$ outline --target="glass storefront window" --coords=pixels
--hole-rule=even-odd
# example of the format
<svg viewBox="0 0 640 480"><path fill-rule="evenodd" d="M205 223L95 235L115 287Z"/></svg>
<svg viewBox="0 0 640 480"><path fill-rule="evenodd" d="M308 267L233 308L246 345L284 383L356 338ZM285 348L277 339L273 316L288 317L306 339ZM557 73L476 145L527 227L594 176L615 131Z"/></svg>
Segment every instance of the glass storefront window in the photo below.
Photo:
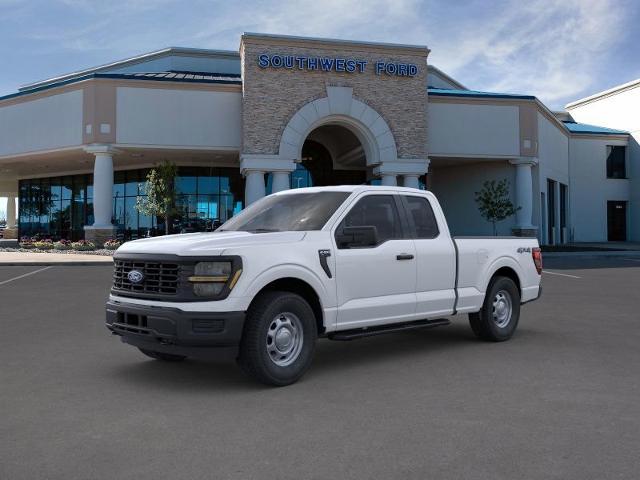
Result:
<svg viewBox="0 0 640 480"><path fill-rule="evenodd" d="M84 237L83 226L93 224L93 175L86 175L20 180L19 199L20 212L19 227L21 236L38 236L55 239L62 238L76 240ZM180 167L175 181L179 192L176 206L179 213L171 222L171 233L212 230L243 209L244 181L237 168L224 168ZM144 196L144 185L148 169L115 172L113 191L113 223L116 230L116 237L125 240L151 236L164 233L164 225L157 218L143 215L135 208L138 196Z"/></svg>

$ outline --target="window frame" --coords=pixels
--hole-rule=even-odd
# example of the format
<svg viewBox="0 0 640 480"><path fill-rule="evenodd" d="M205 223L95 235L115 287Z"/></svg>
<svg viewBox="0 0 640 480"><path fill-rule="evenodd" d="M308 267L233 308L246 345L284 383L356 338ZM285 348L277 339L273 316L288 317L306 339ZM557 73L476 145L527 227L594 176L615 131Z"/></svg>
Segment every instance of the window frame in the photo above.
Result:
<svg viewBox="0 0 640 480"><path fill-rule="evenodd" d="M629 179L628 172L628 149L626 145L606 145L605 168L605 175L606 179L617 180L624 180ZM611 153L614 148L622 148L624 153L623 156L623 176L610 176L610 157ZM614 171L613 166L611 169L611 173L615 172Z"/></svg>
<svg viewBox="0 0 640 480"><path fill-rule="evenodd" d="M432 240L438 238L442 233L434 208L427 196L406 194L399 194L399 196L405 211L406 218L409 228L409 233L411 234L411 238L415 240ZM431 210L432 215L436 230L436 235L429 237L418 237L417 229L415 222L411 213L411 209L408 203L407 197L417 198L425 201Z"/></svg>
<svg viewBox="0 0 640 480"><path fill-rule="evenodd" d="M351 250L374 249L390 241L399 240L404 240L413 239L410 235L410 229L405 210L397 192L367 192L355 198L335 223L335 227L332 235L336 248L340 250ZM371 246L340 248L336 236L341 233L344 226L344 222L349 214L358 206L361 201L374 196L380 196L391 197L397 213L399 224L400 238L390 238Z"/></svg>

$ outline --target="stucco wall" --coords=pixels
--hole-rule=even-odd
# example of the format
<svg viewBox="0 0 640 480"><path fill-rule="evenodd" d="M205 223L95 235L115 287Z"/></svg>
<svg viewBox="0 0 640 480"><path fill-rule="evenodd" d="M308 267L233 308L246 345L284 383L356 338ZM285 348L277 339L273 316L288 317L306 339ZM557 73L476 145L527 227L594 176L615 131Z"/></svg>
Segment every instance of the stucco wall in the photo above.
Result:
<svg viewBox="0 0 640 480"><path fill-rule="evenodd" d="M570 160L571 176L570 193L571 209L570 216L575 242L600 242L607 241L607 200L630 201L630 181L623 179L606 179L606 145L625 145L626 142L618 140L579 138L573 137L570 142Z"/></svg>
<svg viewBox="0 0 640 480"><path fill-rule="evenodd" d="M119 87L117 91L117 143L124 144L171 146L206 147L234 150L239 150L241 138L241 93L194 90L174 90L170 89Z"/></svg>
<svg viewBox="0 0 640 480"><path fill-rule="evenodd" d="M453 155L457 156L474 155L495 155L516 157L520 155L519 138L519 106L479 105L456 103L429 102L428 119L429 128L427 134L429 149L429 155Z"/></svg>
<svg viewBox="0 0 640 480"><path fill-rule="evenodd" d="M83 93L81 89L24 102L0 106L0 156L67 147L82 144Z"/></svg>
<svg viewBox="0 0 640 480"><path fill-rule="evenodd" d="M628 148L628 174L630 178L630 188L629 219L628 231L630 240L640 241L640 84L636 86L576 107L572 107L568 110L576 121L617 129L629 131L631 135Z"/></svg>
<svg viewBox="0 0 640 480"><path fill-rule="evenodd" d="M484 180L501 180L506 178L509 182L511 200L515 203L515 168L506 161L488 161L468 163L468 161L457 166L433 167L429 171L431 189L441 204L453 235L493 235L492 225L480 216L475 199L475 192L481 190ZM511 235L511 229L515 224L515 217L511 217L502 222L498 223L498 235Z"/></svg>
<svg viewBox="0 0 640 480"><path fill-rule="evenodd" d="M426 159L426 147L427 71L426 54L408 53L404 49L375 51L357 44L343 43L324 45L312 42L292 42L296 45L274 44L269 40L251 38L243 40L241 51L243 61L243 154L277 154L283 130L294 113L310 101L328 96L326 86L344 86L353 88L353 97L365 103L383 117L391 129L398 151L398 157ZM281 68L259 68L258 57L262 53L271 54L339 58L354 58L369 61L365 73L350 73L315 71ZM379 61L411 63L418 65L418 74L413 77L375 75L374 62Z"/></svg>

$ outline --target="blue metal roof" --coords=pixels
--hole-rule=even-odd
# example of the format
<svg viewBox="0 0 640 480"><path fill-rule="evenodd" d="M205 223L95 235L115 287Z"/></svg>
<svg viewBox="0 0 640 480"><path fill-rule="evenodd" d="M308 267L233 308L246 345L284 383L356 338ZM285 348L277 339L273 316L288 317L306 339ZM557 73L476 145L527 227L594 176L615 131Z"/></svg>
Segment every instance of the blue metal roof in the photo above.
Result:
<svg viewBox="0 0 640 480"><path fill-rule="evenodd" d="M168 72L132 73L94 73L33 88L0 97L0 101L7 99L19 97L46 90L95 78L125 79L134 80L142 80L191 83L228 84L242 84L240 75L230 74L222 74L199 72L184 72L170 71Z"/></svg>
<svg viewBox="0 0 640 480"><path fill-rule="evenodd" d="M469 90L445 89L428 87L428 95L444 96L465 97L490 98L499 98L522 99L533 100L537 97L530 95L515 94L507 93L489 92Z"/></svg>
<svg viewBox="0 0 640 480"><path fill-rule="evenodd" d="M588 134L620 135L630 134L628 132L623 130L619 130L603 127L580 123L568 121L563 121L564 125L568 128L571 133Z"/></svg>

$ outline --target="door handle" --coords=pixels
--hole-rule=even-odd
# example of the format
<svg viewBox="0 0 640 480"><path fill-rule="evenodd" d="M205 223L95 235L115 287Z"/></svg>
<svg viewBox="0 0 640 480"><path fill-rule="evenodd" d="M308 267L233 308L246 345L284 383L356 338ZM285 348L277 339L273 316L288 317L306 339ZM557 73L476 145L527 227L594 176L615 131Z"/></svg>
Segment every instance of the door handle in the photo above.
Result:
<svg viewBox="0 0 640 480"><path fill-rule="evenodd" d="M414 255L412 254L398 254L396 257L397 260L412 260L414 257Z"/></svg>

